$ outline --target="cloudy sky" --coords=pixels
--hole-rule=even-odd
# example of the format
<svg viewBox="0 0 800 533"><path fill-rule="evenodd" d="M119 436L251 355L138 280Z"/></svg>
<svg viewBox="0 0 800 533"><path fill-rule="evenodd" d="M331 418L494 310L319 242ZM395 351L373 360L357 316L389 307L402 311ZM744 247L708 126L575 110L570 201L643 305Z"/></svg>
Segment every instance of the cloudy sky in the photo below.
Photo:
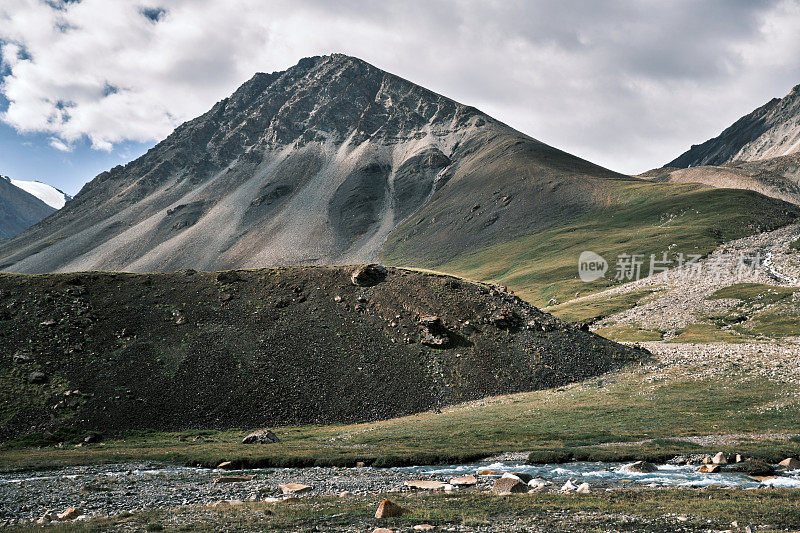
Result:
<svg viewBox="0 0 800 533"><path fill-rule="evenodd" d="M202 113L258 71L284 70L306 56L342 52L359 57L377 66L484 111L538 139L618 171L636 173L664 164L695 143L714 136L737 118L774 97L782 97L800 81L800 0L767 0L487 1L251 0L1 0L0 11L0 174L45 180L73 194L98 172L138 156L183 121Z"/></svg>

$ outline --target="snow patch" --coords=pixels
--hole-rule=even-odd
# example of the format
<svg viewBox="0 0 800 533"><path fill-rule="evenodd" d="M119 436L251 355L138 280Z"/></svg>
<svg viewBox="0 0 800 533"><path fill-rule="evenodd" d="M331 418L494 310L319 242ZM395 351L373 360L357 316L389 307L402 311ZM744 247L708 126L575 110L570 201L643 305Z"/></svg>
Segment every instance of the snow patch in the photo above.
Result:
<svg viewBox="0 0 800 533"><path fill-rule="evenodd" d="M10 179L11 184L36 197L48 205L56 209L62 209L69 198L66 194L52 186L36 181L16 180Z"/></svg>

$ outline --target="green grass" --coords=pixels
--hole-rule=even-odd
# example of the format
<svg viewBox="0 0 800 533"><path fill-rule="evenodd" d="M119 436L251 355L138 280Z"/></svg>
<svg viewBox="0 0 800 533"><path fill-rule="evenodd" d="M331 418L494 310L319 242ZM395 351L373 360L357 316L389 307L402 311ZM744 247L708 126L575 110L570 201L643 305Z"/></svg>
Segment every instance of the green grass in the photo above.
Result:
<svg viewBox="0 0 800 533"><path fill-rule="evenodd" d="M213 466L228 459L243 467L272 466L354 465L359 460L378 466L463 462L503 451L530 451L596 454L591 457L634 457L639 453L675 453L695 450L690 445L673 443L598 448L599 444L725 433L786 433L800 427L799 386L726 372L724 379L712 378L696 380L691 378L703 369L684 368L674 374L634 369L558 389L498 397L448 408L439 413L429 412L374 423L322 426L299 426L275 428L282 442L264 446L244 445L240 442L245 430L209 431L201 443L191 440L196 432L172 433L129 432L124 438L110 439L103 445L52 447L33 447L21 442L0 444L0 462L6 470L63 465L155 460L181 464ZM741 453L754 453L777 459L800 452L800 442L753 442L736 448ZM780 409L771 408L778 401L784 406Z"/></svg>
<svg viewBox="0 0 800 533"><path fill-rule="evenodd" d="M568 322L593 321L625 311L637 305L639 301L653 293L655 289L644 289L635 291L579 301L570 301L545 308L546 311Z"/></svg>
<svg viewBox="0 0 800 533"><path fill-rule="evenodd" d="M127 530L266 531L327 531L349 528L368 532L377 527L409 529L414 525L428 523L438 527L497 525L553 530L609 531L622 529L626 531L669 530L697 531L730 528L731 521L782 528L800 528L800 502L791 490L742 491L710 488L703 490L681 489L650 490L642 489L591 493L586 495L545 493L532 495L497 496L488 494L464 493L458 494L374 495L339 498L305 498L293 503L247 503L237 507L219 508L185 506L174 509L144 511L88 520L82 523L56 524L47 531L89 532L122 528ZM411 512L399 518L378 520L373 516L380 499L388 497ZM38 526L19 526L12 531L39 531ZM681 523L674 516L683 516Z"/></svg>
<svg viewBox="0 0 800 533"><path fill-rule="evenodd" d="M606 208L583 214L566 224L550 228L461 257L433 268L471 279L496 282L509 286L522 297L537 305L543 305L553 298L562 303L572 298L577 294L590 294L618 283L614 279L616 258L621 254L643 254L645 258L644 271L649 269L649 254L660 257L663 252L677 253L708 254L721 243L754 233L759 228L769 228L790 221L791 216L779 221L775 219L775 206L766 207L764 198L749 191L701 188L694 184L661 184L620 181L608 183L611 188ZM604 278L591 283L584 283L577 277L577 263L580 252L590 250L600 254L609 262L609 271ZM387 256L387 261L397 264L405 264L400 252Z"/></svg>
<svg viewBox="0 0 800 533"><path fill-rule="evenodd" d="M775 286L756 283L739 283L717 290L707 298L708 300L723 299L737 299L748 305L766 305L776 303L796 293L799 289L792 287Z"/></svg>
<svg viewBox="0 0 800 533"><path fill-rule="evenodd" d="M719 290L708 297L709 300L726 299L736 299L740 302L731 309L719 314L706 317L719 326L727 326L744 336L778 338L790 336L800 336L800 303L795 301L795 296L798 292L798 288L767 285L754 283L740 283Z"/></svg>
<svg viewBox="0 0 800 533"><path fill-rule="evenodd" d="M689 325L680 331L670 342L683 343L714 343L719 342L732 343L747 342L750 338L744 335L738 335L735 333L721 328L714 324L702 323L696 323Z"/></svg>

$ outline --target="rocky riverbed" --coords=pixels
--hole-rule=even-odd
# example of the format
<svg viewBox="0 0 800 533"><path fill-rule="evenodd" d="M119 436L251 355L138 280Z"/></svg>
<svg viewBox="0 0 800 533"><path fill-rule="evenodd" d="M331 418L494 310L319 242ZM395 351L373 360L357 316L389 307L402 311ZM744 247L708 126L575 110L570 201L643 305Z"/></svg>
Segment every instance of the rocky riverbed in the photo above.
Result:
<svg viewBox="0 0 800 533"><path fill-rule="evenodd" d="M697 465L661 465L653 472L632 472L622 463L576 462L563 464L529 465L513 460L499 462L486 462L464 465L380 469L370 468L296 468L230 471L146 464L127 464L63 468L59 470L0 474L0 524L9 525L35 521L49 510L60 512L71 507L78 508L86 516L104 516L189 506L241 505L245 502L276 502L288 497L358 496L415 492L406 482L423 479L449 484L452 478L478 474L476 484L468 487L441 487L440 490L463 492L489 492L503 473L516 472L541 480L541 492L567 492L586 482L591 491L617 490L627 488L705 487L712 486L747 489L800 488L800 470L785 472L778 476L759 480L737 473L697 473ZM311 487L300 494L285 494L280 485L298 483ZM220 478L245 479L251 477L247 481L217 482Z"/></svg>

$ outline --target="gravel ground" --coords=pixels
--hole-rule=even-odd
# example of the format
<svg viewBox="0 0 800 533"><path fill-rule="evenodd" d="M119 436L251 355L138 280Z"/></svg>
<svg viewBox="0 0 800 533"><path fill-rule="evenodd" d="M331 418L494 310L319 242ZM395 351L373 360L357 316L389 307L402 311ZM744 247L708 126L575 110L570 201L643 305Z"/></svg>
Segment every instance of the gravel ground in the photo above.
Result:
<svg viewBox="0 0 800 533"><path fill-rule="evenodd" d="M799 237L800 224L794 224L777 230L732 241L720 247L709 257L699 262L694 275L685 270L674 269L632 282L595 294L569 301L573 303L650 288L661 289L658 293L645 298L634 307L621 313L602 319L593 325L593 330L612 324L621 325L634 325L667 332L667 339L669 334L696 322L698 316L706 313L722 311L736 305L736 300L709 300L705 299L719 289L742 282L789 286L800 286L800 254L790 249L788 245ZM755 270L739 268L738 257L761 257L760 267ZM649 263L643 266L645 271Z"/></svg>
<svg viewBox="0 0 800 533"><path fill-rule="evenodd" d="M420 479L418 474L384 469L362 468L319 468L242 471L229 472L214 470L146 464L126 464L101 466L71 467L59 470L20 474L0 474L0 523L5 520L23 521L36 519L49 509L60 511L72 506L78 507L90 515L109 514L146 509L164 509L182 505L208 504L224 500L258 501L281 496L279 485L293 482L306 484L314 487L306 496L338 495L345 490L355 495L407 491L403 484L405 480ZM235 483L212 483L217 477L251 475L257 476L252 481ZM482 479L483 488L489 488L491 481Z"/></svg>
<svg viewBox="0 0 800 533"><path fill-rule="evenodd" d="M653 374L646 378L652 380L677 376L692 379L703 379L726 376L762 377L785 383L800 384L800 341L796 339L784 339L779 342L761 343L709 343L705 344L658 342L637 343L654 354L654 360L645 368Z"/></svg>

